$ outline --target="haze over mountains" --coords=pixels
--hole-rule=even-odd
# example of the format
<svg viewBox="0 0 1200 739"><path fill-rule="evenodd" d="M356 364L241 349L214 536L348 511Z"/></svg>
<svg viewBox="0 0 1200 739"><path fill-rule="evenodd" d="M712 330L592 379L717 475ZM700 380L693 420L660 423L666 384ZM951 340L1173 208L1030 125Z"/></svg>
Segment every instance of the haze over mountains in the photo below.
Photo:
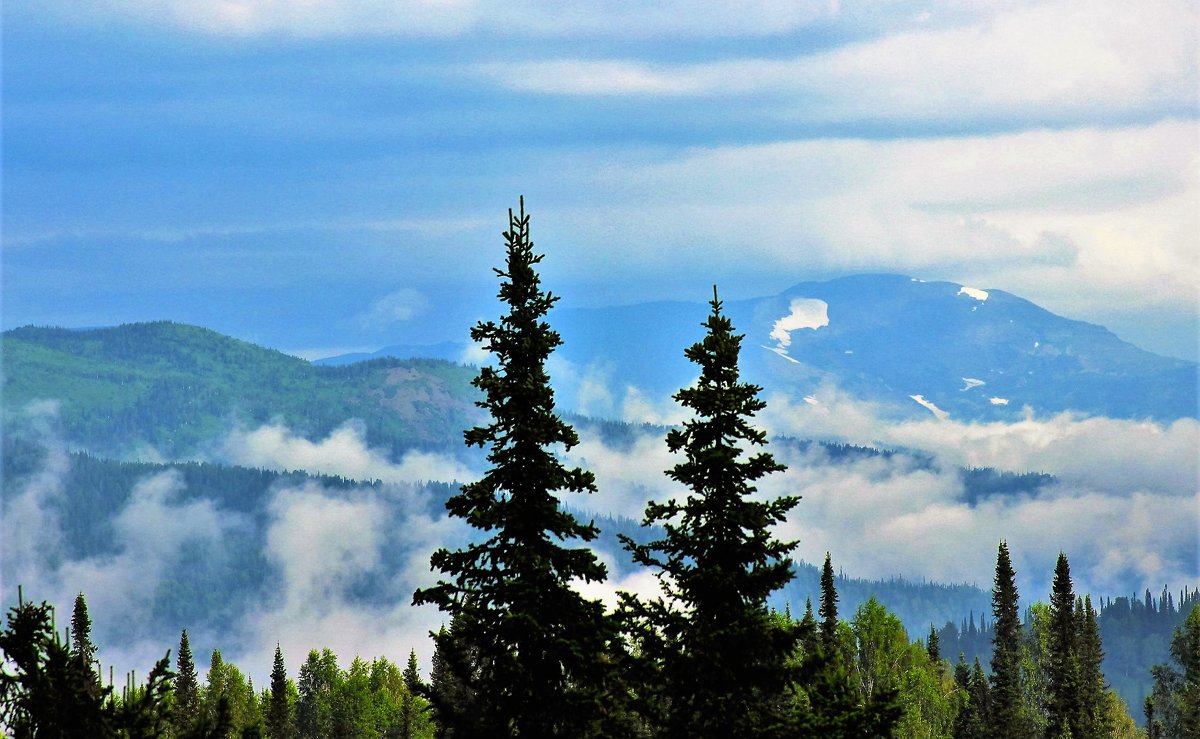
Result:
<svg viewBox="0 0 1200 739"><path fill-rule="evenodd" d="M742 358L743 371L767 390L819 404L821 390L833 388L877 405L891 418L932 416L967 421L1017 420L1030 413L1043 417L1067 411L1110 418L1171 420L1198 417L1197 363L1158 356L1129 344L1102 327L1058 316L1008 292L878 273L801 284L777 295L728 303L727 310L738 330L748 335ZM607 308L562 310L553 319L565 342L555 357L572 365L567 374L617 390L617 397L594 392L567 381L559 384L567 402L586 414L621 417L620 394L630 387L651 397L664 397L692 381L692 369L679 349L696 339L705 309L702 303L658 302ZM431 356L455 361L472 356L466 344L394 345L370 354L341 355L317 361L334 365L380 356L405 357Z"/></svg>

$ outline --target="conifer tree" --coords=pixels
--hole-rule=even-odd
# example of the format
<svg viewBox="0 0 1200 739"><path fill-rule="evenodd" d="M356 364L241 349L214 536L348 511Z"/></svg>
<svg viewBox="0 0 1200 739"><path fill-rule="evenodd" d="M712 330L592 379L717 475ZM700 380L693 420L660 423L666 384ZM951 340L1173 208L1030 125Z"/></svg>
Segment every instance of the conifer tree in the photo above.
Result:
<svg viewBox="0 0 1200 739"><path fill-rule="evenodd" d="M1078 708L1073 729L1074 736L1105 736L1110 732L1107 723L1107 687L1102 668L1104 654L1096 614L1089 595L1076 600L1077 656L1079 685Z"/></svg>
<svg viewBox="0 0 1200 739"><path fill-rule="evenodd" d="M822 645L827 654L834 655L838 649L838 614L837 603L838 597L834 582L834 573L830 555L827 551L823 566L820 583L821 589L820 603L818 612L821 617L821 627Z"/></svg>
<svg viewBox="0 0 1200 739"><path fill-rule="evenodd" d="M183 736L198 722L200 705L200 693L198 679L186 629L181 632L180 643L176 661L177 671L174 686L175 706L172 717L172 722L176 735Z"/></svg>
<svg viewBox="0 0 1200 739"><path fill-rule="evenodd" d="M415 650L411 650L406 667L403 673L403 678L406 690L402 700L401 713L401 739L413 739L415 735L419 709L416 698L425 690L420 678Z"/></svg>
<svg viewBox="0 0 1200 739"><path fill-rule="evenodd" d="M1051 595L1050 610L1050 626L1046 658L1047 686L1048 696L1046 738L1053 739L1073 735L1073 725L1078 714L1078 692L1079 688L1076 640L1075 599L1068 560L1061 551L1057 560Z"/></svg>
<svg viewBox="0 0 1200 739"><path fill-rule="evenodd" d="M926 650L930 660L935 665L940 665L941 660L940 649L940 639L936 629L931 623L926 645Z"/></svg>
<svg viewBox="0 0 1200 739"><path fill-rule="evenodd" d="M558 299L542 289L536 268L543 256L535 253L522 200L519 214L509 213L505 268L494 270L501 279L499 297L508 310L499 322L480 322L470 335L495 357L495 366L484 366L472 384L485 394L479 405L491 414L491 422L465 432L467 446L487 447L490 467L479 481L464 486L446 504L450 515L464 519L489 537L455 551L440 549L432 555L431 565L449 579L415 593L414 603L432 603L461 620L460 641L476 651L478 670L471 678L478 718L489 726L490 736L584 737L595 731L610 674L610 661L602 658L614 636L601 602L583 599L572 583L604 581L606 569L584 545L599 534L592 524L583 524L558 504L560 494L595 492L594 475L579 468L568 469L556 458L557 449L569 450L579 442L575 431L557 416L545 362L562 339L543 319Z"/></svg>
<svg viewBox="0 0 1200 739"><path fill-rule="evenodd" d="M270 698L267 710L266 722L267 736L271 739L290 739L294 734L294 722L288 692L287 676L281 648L277 643L271 675Z"/></svg>
<svg viewBox="0 0 1200 739"><path fill-rule="evenodd" d="M71 632L72 653L81 659L88 669L92 669L95 658L96 648L90 638L92 622L89 615L84 595L81 591L75 598L71 622Z"/></svg>
<svg viewBox="0 0 1200 739"><path fill-rule="evenodd" d="M1002 540L999 545L992 598L992 611L994 620L993 651L991 662L991 697L995 736L999 739L1024 736L1022 717L1024 713L1021 679L1021 658L1019 600L1014 571L1006 543Z"/></svg>
<svg viewBox="0 0 1200 739"><path fill-rule="evenodd" d="M765 599L793 577L788 555L795 545L773 539L769 528L783 520L799 499L791 495L768 501L752 500L756 481L783 468L768 452L754 450L766 444L766 433L751 426L751 418L766 405L758 397L761 387L739 381L738 357L743 336L735 334L715 291L704 337L685 351L685 356L701 368L698 384L680 391L673 397L694 416L666 435L668 449L685 457L666 474L689 489L684 502L649 503L646 510L644 525L662 524L665 536L642 546L624 538L636 561L654 569L667 598L645 612L663 637L659 677L666 712L663 735L669 737L771 736L785 730L780 699L791 679L789 661L799 643L800 626L789 619L772 619Z"/></svg>
<svg viewBox="0 0 1200 739"><path fill-rule="evenodd" d="M432 661L429 686L424 694L432 706L435 722L436 738L443 739L484 735L488 727L479 725L478 713L474 707L474 694L469 685L475 682L476 659L473 650L462 643L459 637L462 617L457 615L451 622L449 631L443 624L435 636L435 649Z"/></svg>

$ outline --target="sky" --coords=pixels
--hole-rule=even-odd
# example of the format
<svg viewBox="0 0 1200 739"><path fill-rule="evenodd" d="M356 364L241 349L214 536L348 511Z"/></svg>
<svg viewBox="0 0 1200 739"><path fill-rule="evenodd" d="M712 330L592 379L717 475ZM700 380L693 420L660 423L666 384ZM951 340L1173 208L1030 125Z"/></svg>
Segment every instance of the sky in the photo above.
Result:
<svg viewBox="0 0 1200 739"><path fill-rule="evenodd" d="M1200 11L1194 1L829 2L545 2L189 0L13 0L3 8L2 275L4 328L32 323L85 327L164 318L199 325L310 357L397 344L465 340L471 322L494 314L494 267L501 257L506 211L524 194L547 285L569 307L666 299L704 300L714 282L732 299L775 294L798 282L882 270L1014 292L1060 314L1101 324L1152 352L1195 359L1200 355Z"/></svg>

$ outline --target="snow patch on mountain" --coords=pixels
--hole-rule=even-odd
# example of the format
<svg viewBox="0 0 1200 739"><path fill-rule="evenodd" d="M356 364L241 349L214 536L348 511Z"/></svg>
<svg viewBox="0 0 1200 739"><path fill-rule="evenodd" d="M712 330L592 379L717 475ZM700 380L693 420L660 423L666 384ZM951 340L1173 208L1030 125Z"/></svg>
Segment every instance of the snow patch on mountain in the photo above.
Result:
<svg viewBox="0 0 1200 739"><path fill-rule="evenodd" d="M956 295L965 295L982 302L988 300L989 294L987 291L969 287L962 286Z"/></svg>
<svg viewBox="0 0 1200 739"><path fill-rule="evenodd" d="M791 342L791 332L796 330L807 329L815 330L829 325L828 312L828 305L824 300L804 298L793 298L789 306L789 314L775 321L769 336L777 342L772 350L784 357Z"/></svg>
<svg viewBox="0 0 1200 739"><path fill-rule="evenodd" d="M910 398L933 413L939 420L944 420L948 418L950 414L946 411L942 410L933 403L925 398L920 394L915 395L909 395Z"/></svg>

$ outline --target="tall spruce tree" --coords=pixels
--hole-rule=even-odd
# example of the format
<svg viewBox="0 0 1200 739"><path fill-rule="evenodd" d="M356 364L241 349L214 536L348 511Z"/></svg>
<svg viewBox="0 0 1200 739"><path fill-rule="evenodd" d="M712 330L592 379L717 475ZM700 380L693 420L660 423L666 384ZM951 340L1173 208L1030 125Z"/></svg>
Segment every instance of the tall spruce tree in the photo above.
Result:
<svg viewBox="0 0 1200 739"><path fill-rule="evenodd" d="M79 592L74 602L71 623L72 634L71 632L72 653L82 660L87 669L92 669L96 658L96 648L90 637L92 623L83 593Z"/></svg>
<svg viewBox="0 0 1200 739"><path fill-rule="evenodd" d="M1021 683L1021 657L1019 599L1014 571L1006 541L999 544L992 597L993 629L993 652L991 660L991 706L995 737L999 739L1022 737L1026 735L1023 724L1023 691Z"/></svg>
<svg viewBox="0 0 1200 739"><path fill-rule="evenodd" d="M818 613L821 617L821 628L822 646L826 653L832 657L836 655L840 647L838 637L838 611L837 606L838 596L834 582L834 573L831 561L831 555L827 552L824 562L820 581L821 593Z"/></svg>
<svg viewBox="0 0 1200 739"><path fill-rule="evenodd" d="M400 739L415 739L420 707L417 702L419 696L424 692L425 688L420 678L415 650L411 650L406 667L403 673L403 679L406 691L402 699L400 723L401 724Z"/></svg>
<svg viewBox="0 0 1200 739"><path fill-rule="evenodd" d="M475 712L493 737L584 737L597 730L612 661L602 658L612 641L612 629L600 602L583 599L572 583L604 581L607 572L588 547L567 545L595 540L599 530L581 522L559 505L560 494L595 492L594 475L579 468L567 469L556 456L557 449L569 450L579 442L575 431L557 416L545 364L562 339L543 319L558 299L542 289L536 268L543 256L535 253L522 200L519 213L509 212L505 268L494 270L501 279L499 298L509 309L499 322L479 322L470 335L495 357L495 366L484 366L472 383L485 394L479 405L491 414L491 422L465 432L467 446L488 447L489 468L478 482L466 485L445 504L451 516L462 518L489 537L455 551L440 549L432 555L431 565L449 578L415 593L414 603L432 603L461 620L459 641L476 651L478 670L468 677L476 697Z"/></svg>
<svg viewBox="0 0 1200 739"><path fill-rule="evenodd" d="M1079 686L1078 707L1073 726L1073 735L1078 736L1107 736L1109 732L1106 707L1108 688L1102 668L1104 654L1095 610L1088 595L1082 599L1076 598L1076 644Z"/></svg>
<svg viewBox="0 0 1200 739"><path fill-rule="evenodd" d="M289 700L287 677L281 646L277 643L270 680L270 696L266 719L266 731L269 739L290 739L295 733L295 725Z"/></svg>
<svg viewBox="0 0 1200 739"><path fill-rule="evenodd" d="M644 611L662 636L658 678L665 710L663 737L767 737L787 731L781 699L791 679L789 662L800 640L800 626L796 621L772 618L765 599L793 578L789 553L796 544L774 540L769 528L782 521L800 499L790 495L767 501L751 499L757 480L785 468L766 451L752 452L766 443L766 433L751 426L751 418L766 405L757 397L762 388L740 381L738 359L742 336L735 334L715 290L704 338L684 351L687 358L701 367L698 383L677 393L674 399L694 414L681 428L667 432L668 449L684 458L666 473L690 491L682 503L675 500L647 505L644 525L662 524L664 537L641 546L625 537L636 562L654 568L667 599Z"/></svg>
<svg viewBox="0 0 1200 739"><path fill-rule="evenodd" d="M176 736L184 736L198 723L200 716L200 687L186 628L181 633L179 648L176 661L177 670L174 686L175 705L172 717L172 723Z"/></svg>
<svg viewBox="0 0 1200 739"><path fill-rule="evenodd" d="M1068 561L1064 553L1060 552L1057 560L1052 587L1050 607L1050 624L1046 657L1047 689L1048 693L1046 739L1060 739L1067 736L1074 736L1074 725L1078 714L1079 686L1076 641L1075 599Z"/></svg>

